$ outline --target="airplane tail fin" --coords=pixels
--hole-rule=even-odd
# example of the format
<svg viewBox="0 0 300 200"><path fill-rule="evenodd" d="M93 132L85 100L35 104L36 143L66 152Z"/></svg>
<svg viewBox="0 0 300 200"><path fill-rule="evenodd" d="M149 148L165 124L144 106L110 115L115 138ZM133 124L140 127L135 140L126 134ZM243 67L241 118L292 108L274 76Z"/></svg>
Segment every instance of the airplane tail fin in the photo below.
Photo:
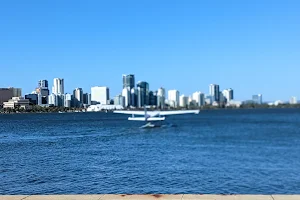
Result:
<svg viewBox="0 0 300 200"><path fill-rule="evenodd" d="M147 114L147 110L146 105L144 105L144 109L145 115L144 113L145 119L146 122L148 117Z"/></svg>

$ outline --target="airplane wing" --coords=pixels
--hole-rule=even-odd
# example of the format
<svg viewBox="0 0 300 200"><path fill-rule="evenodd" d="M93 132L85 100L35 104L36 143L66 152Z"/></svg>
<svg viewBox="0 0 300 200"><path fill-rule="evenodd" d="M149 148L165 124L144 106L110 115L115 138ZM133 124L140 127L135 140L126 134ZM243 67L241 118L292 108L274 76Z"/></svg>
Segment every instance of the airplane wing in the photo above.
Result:
<svg viewBox="0 0 300 200"><path fill-rule="evenodd" d="M147 115L151 116L155 116L159 115L163 116L167 115L171 115L186 114L197 114L201 111L197 110L180 110L176 111L149 111L148 110ZM135 115L145 115L145 111L114 111L114 113L124 114Z"/></svg>
<svg viewBox="0 0 300 200"><path fill-rule="evenodd" d="M131 114L136 115L145 115L145 112L143 111L114 111L114 113L124 114L128 114L133 115Z"/></svg>
<svg viewBox="0 0 300 200"><path fill-rule="evenodd" d="M198 110L179 110L177 111L163 111L159 112L159 115L163 116L167 115L171 115L184 114L199 114L200 111Z"/></svg>

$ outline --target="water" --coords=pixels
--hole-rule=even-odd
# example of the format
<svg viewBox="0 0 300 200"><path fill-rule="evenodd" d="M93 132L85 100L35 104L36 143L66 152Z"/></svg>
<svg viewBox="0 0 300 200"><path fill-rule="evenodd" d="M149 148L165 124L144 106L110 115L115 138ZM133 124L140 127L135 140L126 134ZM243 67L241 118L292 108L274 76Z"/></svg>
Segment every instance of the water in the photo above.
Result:
<svg viewBox="0 0 300 200"><path fill-rule="evenodd" d="M274 110L232 110L204 111L197 115L168 116L166 123L176 125L146 130L137 128L142 124L135 122L127 121L127 115L107 113L26 114L6 115L0 115L0 194L89 194L112 193L139 193L143 194L154 193L168 193L245 194L300 194L300 109L276 109Z"/></svg>

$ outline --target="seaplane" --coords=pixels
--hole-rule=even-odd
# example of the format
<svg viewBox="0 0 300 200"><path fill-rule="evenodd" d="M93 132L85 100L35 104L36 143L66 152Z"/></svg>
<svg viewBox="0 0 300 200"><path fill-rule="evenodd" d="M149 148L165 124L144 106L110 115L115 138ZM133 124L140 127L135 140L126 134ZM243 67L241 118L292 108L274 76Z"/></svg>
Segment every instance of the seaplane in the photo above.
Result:
<svg viewBox="0 0 300 200"><path fill-rule="evenodd" d="M189 114L199 114L200 110L187 110L169 111L147 111L146 107L144 107L144 111L123 111L125 110L118 111L114 111L114 113L124 114L128 114L133 116L132 117L128 117L128 120L131 121L142 121L149 122L140 128L151 128L158 127L154 124L150 122L157 121L163 121L165 120L165 116L170 115ZM135 115L144 115L141 117L135 117Z"/></svg>

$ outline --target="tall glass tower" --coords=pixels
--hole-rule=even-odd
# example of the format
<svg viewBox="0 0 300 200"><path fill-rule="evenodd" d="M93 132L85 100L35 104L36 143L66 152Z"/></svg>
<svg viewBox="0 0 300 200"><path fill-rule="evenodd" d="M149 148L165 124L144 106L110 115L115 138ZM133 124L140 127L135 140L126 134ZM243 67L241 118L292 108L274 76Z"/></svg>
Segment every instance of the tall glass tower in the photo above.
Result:
<svg viewBox="0 0 300 200"><path fill-rule="evenodd" d="M211 97L212 95L212 100L218 102L220 101L220 96L219 85L215 84L210 84L209 89Z"/></svg>
<svg viewBox="0 0 300 200"><path fill-rule="evenodd" d="M140 107L141 107L149 105L149 84L147 82L141 81L137 83L138 98L137 101L138 99L137 106Z"/></svg>
<svg viewBox="0 0 300 200"><path fill-rule="evenodd" d="M131 90L131 89L135 87L135 76L133 74L125 75L124 73L123 78L123 89L126 88L130 87L129 88L130 92Z"/></svg>

